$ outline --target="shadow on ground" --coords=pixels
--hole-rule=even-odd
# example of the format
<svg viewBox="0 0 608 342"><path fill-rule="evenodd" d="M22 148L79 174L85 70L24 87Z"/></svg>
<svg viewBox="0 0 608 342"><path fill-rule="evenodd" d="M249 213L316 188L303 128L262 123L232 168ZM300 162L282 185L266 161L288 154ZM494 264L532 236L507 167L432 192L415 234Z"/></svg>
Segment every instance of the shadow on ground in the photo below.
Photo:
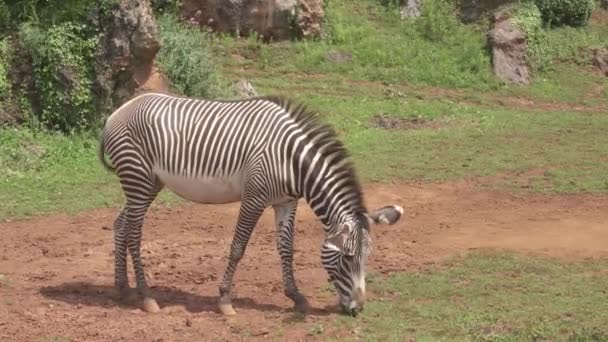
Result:
<svg viewBox="0 0 608 342"><path fill-rule="evenodd" d="M68 282L55 286L48 286L40 288L40 292L44 297L74 305L96 306L106 308L121 307L127 309L136 309L141 308L141 303L134 294L127 300L120 300L116 289L112 286L91 284L84 282ZM161 309L172 306L182 306L189 312L194 313L207 312L220 313L217 306L218 296L203 296L164 286L155 286L150 288L151 296L156 299ZM249 298L237 297L233 299L233 304L236 310L247 309L263 312L290 313L295 313L294 320L301 315L293 312L292 308L286 309L276 305L259 303ZM332 314L332 309L328 308L311 308L308 315L325 316Z"/></svg>

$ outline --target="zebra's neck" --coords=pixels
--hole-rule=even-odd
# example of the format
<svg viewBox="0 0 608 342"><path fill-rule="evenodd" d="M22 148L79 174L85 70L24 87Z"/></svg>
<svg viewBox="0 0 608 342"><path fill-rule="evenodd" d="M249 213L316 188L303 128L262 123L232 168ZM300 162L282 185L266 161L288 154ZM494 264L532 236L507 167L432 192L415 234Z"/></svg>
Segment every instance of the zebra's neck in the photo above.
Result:
<svg viewBox="0 0 608 342"><path fill-rule="evenodd" d="M327 230L338 225L349 217L357 217L365 211L359 183L353 168L341 146L313 146L306 153L300 166L301 171L296 173L300 192Z"/></svg>

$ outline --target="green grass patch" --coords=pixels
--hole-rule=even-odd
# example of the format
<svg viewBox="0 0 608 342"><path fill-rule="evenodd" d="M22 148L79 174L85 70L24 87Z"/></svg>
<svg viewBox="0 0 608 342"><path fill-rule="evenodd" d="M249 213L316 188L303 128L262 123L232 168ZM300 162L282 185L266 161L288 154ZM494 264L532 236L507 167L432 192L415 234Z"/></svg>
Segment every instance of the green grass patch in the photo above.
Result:
<svg viewBox="0 0 608 342"><path fill-rule="evenodd" d="M378 279L369 286L378 299L368 302L362 315L355 321L349 318L340 318L341 323L353 329L359 328L362 339L368 341L405 341L414 337L416 341L548 341L608 341L608 304L605 285L608 280L608 260L575 262L493 253L475 253L464 257L456 258L443 267L422 273L400 273L383 280Z"/></svg>
<svg viewBox="0 0 608 342"><path fill-rule="evenodd" d="M413 180L438 181L496 175L507 172L524 172L530 169L540 169L544 171L528 182L532 191L586 192L608 192L608 163L602 162L608 155L608 137L604 132L608 124L608 117L600 114L578 114L566 112L528 112L463 105L449 100L423 100L414 96L377 90L366 95L362 88L337 84L332 89L336 94L315 94L305 93L291 94L296 99L319 111L337 131L351 153L358 171L365 181ZM48 133L35 133L31 131L3 129L0 133L0 206L0 218L25 216L56 211L74 212L95 207L118 206L124 202L117 178L103 169L97 159L97 139L89 135L66 136ZM377 113L404 123L404 129L387 129L374 127L373 121ZM507 189L513 189L519 186L517 179L502 179L495 185ZM157 203L175 203L178 197L165 190ZM285 87L283 92L288 93L293 89Z"/></svg>
<svg viewBox="0 0 608 342"><path fill-rule="evenodd" d="M87 209L110 206L120 206L124 199L117 177L104 170L97 158L97 139L88 135L74 135L69 137L59 134L36 132L29 130L1 129L0 134L0 204L0 219L22 217L53 212L63 212L71 214ZM169 204L175 202L175 197L163 193L158 202Z"/></svg>
<svg viewBox="0 0 608 342"><path fill-rule="evenodd" d="M317 41L292 41L263 44L254 38L238 40L226 36L217 47L216 53L227 58L218 61L227 74L246 75L253 70L259 71L251 81L277 78L286 83L285 74L323 75L333 79L361 80L455 88L479 92L526 96L534 99L567 102L587 101L587 97L604 84L603 76L591 72L589 48L606 46L607 26L594 23L582 28L561 27L554 29L543 29L537 7L532 2L523 2L517 16L518 23L524 28L529 39L530 61L533 71L532 84L527 86L512 86L503 84L492 75L490 54L488 50L485 25L461 24L454 14L453 1L433 0L425 3L423 15L418 19L401 20L395 6L381 6L378 1L367 0L358 2L329 1L326 8L325 36ZM607 100L606 93L599 95L602 101ZM234 59L235 54L245 58Z"/></svg>
<svg viewBox="0 0 608 342"><path fill-rule="evenodd" d="M325 10L326 14L325 35L324 39L316 41L282 42L273 44L262 44L253 39L235 42L232 38L223 39L222 44L245 56L254 57L253 65L257 68L274 72L306 72L323 73L358 79L398 82L406 81L417 84L440 85L454 87L473 87L477 89L488 89L498 84L491 75L489 55L486 50L484 31L462 24L451 14L453 9L446 1L432 0L425 3L425 12L420 19L408 21L401 20L397 10L380 6L377 1L367 0L357 2L329 1ZM340 63L329 57L333 53L344 55L347 61Z"/></svg>
<svg viewBox="0 0 608 342"><path fill-rule="evenodd" d="M204 98L215 98L229 95L228 88L219 75L211 54L211 48L212 42L208 34L202 31L190 28L176 19L173 14L162 14L159 18L159 26L160 40L162 46L158 53L157 61L161 70L168 78L173 92L181 95Z"/></svg>
<svg viewBox="0 0 608 342"><path fill-rule="evenodd" d="M414 180L437 181L490 176L506 172L521 172L532 168L546 170L544 174L531 180L531 189L536 191L595 192L608 190L608 165L597 161L608 156L608 137L601 133L608 125L608 118L601 114L584 114L567 112L523 111L485 106L466 105L447 99L426 100L391 87L366 84L355 84L339 80L289 79L277 79L261 79L255 84L263 93L276 93L292 97L319 111L338 130L354 158L357 167L364 179L376 181L397 180ZM398 120L424 122L418 129L405 129L389 130L373 127L369 122L380 112ZM499 186L510 188L517 185L515 180L505 179Z"/></svg>

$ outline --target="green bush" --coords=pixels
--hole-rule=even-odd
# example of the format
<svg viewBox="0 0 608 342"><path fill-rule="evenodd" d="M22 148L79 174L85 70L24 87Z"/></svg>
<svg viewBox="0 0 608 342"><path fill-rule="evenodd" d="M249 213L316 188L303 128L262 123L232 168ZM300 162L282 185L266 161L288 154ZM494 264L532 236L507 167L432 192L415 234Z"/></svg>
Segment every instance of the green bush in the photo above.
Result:
<svg viewBox="0 0 608 342"><path fill-rule="evenodd" d="M6 33L3 31L5 31L9 28L11 20L11 16L10 9L5 2L6 1L0 1L0 29L1 33Z"/></svg>
<svg viewBox="0 0 608 342"><path fill-rule="evenodd" d="M520 4L517 8L514 14L513 19L514 23L522 30L527 37L531 37L536 35L542 28L542 16L540 11L538 7L534 2L530 1L525 1Z"/></svg>
<svg viewBox="0 0 608 342"><path fill-rule="evenodd" d="M436 0L432 1L426 1L423 6L421 16L416 22L418 28L421 35L427 39L436 42L443 42L452 37L454 37L454 34L459 31L462 25L454 14L456 11L456 7L454 3L444 0Z"/></svg>
<svg viewBox="0 0 608 342"><path fill-rule="evenodd" d="M8 73L9 69L9 63L10 59L9 52L9 44L7 39L2 39L0 42L0 104L4 104L4 102L10 97L11 91L11 86L9 77Z"/></svg>
<svg viewBox="0 0 608 342"><path fill-rule="evenodd" d="M21 42L32 59L34 84L35 92L39 98L39 105L29 119L32 124L40 124L48 128L68 132L86 128L97 121L98 115L94 109L91 87L94 75L93 64L93 56L96 46L97 40L92 38L86 38L82 31L86 28L68 21L58 25L53 25L48 29L44 30L36 26L27 23L22 25L20 31Z"/></svg>
<svg viewBox="0 0 608 342"><path fill-rule="evenodd" d="M550 29L542 28L542 14L534 2L530 1L520 3L515 12L513 19L516 25L523 31L527 38L528 58L533 69L540 71L549 70L555 62L559 62L574 63L584 65L589 64L589 47L605 45L605 36L608 31L604 29L597 30L590 28L575 28L566 26Z"/></svg>
<svg viewBox="0 0 608 342"><path fill-rule="evenodd" d="M543 21L550 26L558 26L565 25L577 27L585 26L587 23L595 6L595 0L536 0L536 3L542 15Z"/></svg>
<svg viewBox="0 0 608 342"><path fill-rule="evenodd" d="M165 14L160 16L158 21L161 44L161 48L156 56L160 68L169 80L173 91L181 95L205 98L211 98L225 95L225 91L221 84L216 68L211 59L210 37L204 32L197 29L192 29L177 21L174 16Z"/></svg>

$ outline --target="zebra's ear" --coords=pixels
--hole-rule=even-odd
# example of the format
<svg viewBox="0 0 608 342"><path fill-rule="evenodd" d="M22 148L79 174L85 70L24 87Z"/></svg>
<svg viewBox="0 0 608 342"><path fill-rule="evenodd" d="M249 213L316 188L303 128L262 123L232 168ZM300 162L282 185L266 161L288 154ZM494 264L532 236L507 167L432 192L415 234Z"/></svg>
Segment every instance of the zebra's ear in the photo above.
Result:
<svg viewBox="0 0 608 342"><path fill-rule="evenodd" d="M374 210L367 215L370 225L385 224L390 225L394 224L399 221L404 212L403 207L396 205L389 205Z"/></svg>

